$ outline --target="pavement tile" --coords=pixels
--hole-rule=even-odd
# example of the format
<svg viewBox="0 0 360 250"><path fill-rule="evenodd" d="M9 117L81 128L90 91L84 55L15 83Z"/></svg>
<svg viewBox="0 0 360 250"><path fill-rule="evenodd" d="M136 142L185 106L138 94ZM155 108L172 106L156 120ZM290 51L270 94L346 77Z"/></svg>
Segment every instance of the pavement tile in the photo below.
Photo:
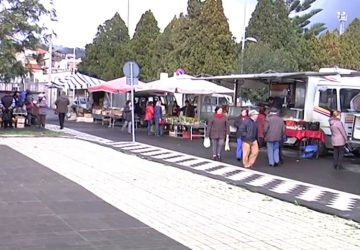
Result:
<svg viewBox="0 0 360 250"><path fill-rule="evenodd" d="M331 249L333 242L327 244L326 238L330 239L338 232L342 232L347 236L342 238L350 249L359 243L357 223L353 224L346 220L319 213L308 209L244 190L218 181L129 155L88 142L58 138L49 142L42 139L36 139L37 149L30 148L28 140L6 140L11 147L19 149L24 154L46 166L50 169L81 185L108 203L130 215L149 226L192 249L255 249L277 248L282 249L299 249L299 243L304 242L307 248L313 245L318 247ZM62 204L57 211L53 201L45 202L51 210L64 213L59 216L65 223L79 232L90 243L95 241L99 247L111 249L112 245L106 242L118 243L119 249L137 248L146 241L151 243L150 248L172 247L175 242L168 238L156 240L151 238L153 231L147 227L122 228L116 221L112 225L108 221L96 213L97 209L87 211L82 219L76 208L83 208L85 203L75 203L75 209L67 211ZM93 219L89 218L90 214L97 214ZM55 161L49 165L49 158ZM92 233L89 224L96 232ZM47 154L39 154L46 150ZM61 149L66 144L66 150ZM75 164L70 167L69 163Z"/></svg>

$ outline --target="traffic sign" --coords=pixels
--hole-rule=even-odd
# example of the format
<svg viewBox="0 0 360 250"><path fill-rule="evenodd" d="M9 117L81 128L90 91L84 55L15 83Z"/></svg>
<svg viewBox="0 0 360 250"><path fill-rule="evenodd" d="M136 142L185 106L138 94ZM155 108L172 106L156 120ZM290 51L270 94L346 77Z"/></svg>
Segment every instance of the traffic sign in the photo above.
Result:
<svg viewBox="0 0 360 250"><path fill-rule="evenodd" d="M140 71L139 65L134 61L129 61L125 63L123 67L123 71L124 75L128 78L138 78Z"/></svg>

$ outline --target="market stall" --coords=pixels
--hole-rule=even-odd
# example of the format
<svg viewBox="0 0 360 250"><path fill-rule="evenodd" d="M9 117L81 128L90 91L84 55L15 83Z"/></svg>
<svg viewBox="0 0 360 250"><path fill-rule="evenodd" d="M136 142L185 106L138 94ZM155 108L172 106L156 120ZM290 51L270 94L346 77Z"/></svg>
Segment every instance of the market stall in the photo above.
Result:
<svg viewBox="0 0 360 250"><path fill-rule="evenodd" d="M159 92L168 93L191 94L201 96L197 99L196 108L197 112L195 117L187 117L183 116L175 117L165 117L164 122L164 126L171 136L193 139L199 137L204 137L206 133L206 122L200 119L201 115L201 107L203 102L204 96L215 94L232 94L233 90L229 89L206 80L195 80L192 76L186 75L181 75L168 78L164 78L136 87L137 93L148 93Z"/></svg>
<svg viewBox="0 0 360 250"><path fill-rule="evenodd" d="M101 121L103 125L107 124L111 127L114 127L117 121L122 121L122 109L126 101L126 93L130 92L132 87L129 84L128 86L126 76L121 78L115 79L95 86L89 87L88 91L94 95L102 95L102 101L97 101L92 110L93 115L97 117ZM140 86L144 84L143 82L139 81L138 84Z"/></svg>
<svg viewBox="0 0 360 250"><path fill-rule="evenodd" d="M89 88L102 84L104 81L96 78L85 75L80 73L76 73L71 75L55 78L51 81L51 85L48 85L49 88L55 88L62 89L66 92L71 102L71 106L69 119L73 119L80 122L92 122L93 118L92 114L90 110L90 103L88 93Z"/></svg>

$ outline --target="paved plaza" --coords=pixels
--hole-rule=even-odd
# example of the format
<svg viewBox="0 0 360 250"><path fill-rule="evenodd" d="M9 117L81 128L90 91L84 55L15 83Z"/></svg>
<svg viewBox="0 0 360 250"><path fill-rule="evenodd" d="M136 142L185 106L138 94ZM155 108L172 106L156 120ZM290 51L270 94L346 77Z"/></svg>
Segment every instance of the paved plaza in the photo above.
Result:
<svg viewBox="0 0 360 250"><path fill-rule="evenodd" d="M70 183L79 188L75 183L81 186L109 204L110 212L129 215L154 233L159 231L159 236L164 245L154 245L163 249L183 249L183 246L194 249L360 249L360 225L354 222L318 212L293 204L275 199L187 171L119 152L113 149L89 142L75 139L63 138L1 138L0 143L4 144L45 167L40 167L44 173L48 173L47 168L63 176L69 180L58 177L60 183ZM89 210L96 209L91 204L85 205L76 205L78 212L67 218L68 222L80 225L92 222L96 229L99 219L90 220L91 216L86 216ZM54 196L52 209L66 210L67 206L61 205L57 206L56 202L62 198ZM21 232L5 231L0 237L21 235ZM100 241L105 239L96 232L92 239ZM23 176L32 176L33 170L28 170ZM41 183L48 178L38 178L37 183ZM150 249L158 249L150 245L144 246ZM48 179L49 185L57 181ZM116 249L138 249L136 248L112 248ZM145 244L147 238L140 237ZM119 219L118 227L123 225ZM75 230L85 229L80 226ZM42 193L48 189L44 186ZM24 231L24 235L32 233ZM86 248L71 248L75 249L88 249Z"/></svg>

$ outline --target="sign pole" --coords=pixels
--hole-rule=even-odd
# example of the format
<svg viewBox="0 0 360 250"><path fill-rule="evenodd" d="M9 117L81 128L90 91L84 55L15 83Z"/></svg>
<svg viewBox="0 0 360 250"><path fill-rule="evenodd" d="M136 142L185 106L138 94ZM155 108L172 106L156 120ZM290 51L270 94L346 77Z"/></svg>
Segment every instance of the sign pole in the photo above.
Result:
<svg viewBox="0 0 360 250"><path fill-rule="evenodd" d="M132 116L132 120L131 124L132 128L132 141L134 144L135 140L135 126L134 121L135 123L135 119L134 114L135 116L134 107L134 85L133 68L133 63L130 63L130 72L131 90L131 98L132 110L131 108Z"/></svg>
<svg viewBox="0 0 360 250"><path fill-rule="evenodd" d="M129 61L124 64L123 68L124 76L125 74L127 80L127 84L131 86L131 116L132 114L131 120L132 140L133 144L135 141L135 114L134 99L134 95L135 89L134 91L134 86L138 84L138 78L140 71L139 65L134 61Z"/></svg>

